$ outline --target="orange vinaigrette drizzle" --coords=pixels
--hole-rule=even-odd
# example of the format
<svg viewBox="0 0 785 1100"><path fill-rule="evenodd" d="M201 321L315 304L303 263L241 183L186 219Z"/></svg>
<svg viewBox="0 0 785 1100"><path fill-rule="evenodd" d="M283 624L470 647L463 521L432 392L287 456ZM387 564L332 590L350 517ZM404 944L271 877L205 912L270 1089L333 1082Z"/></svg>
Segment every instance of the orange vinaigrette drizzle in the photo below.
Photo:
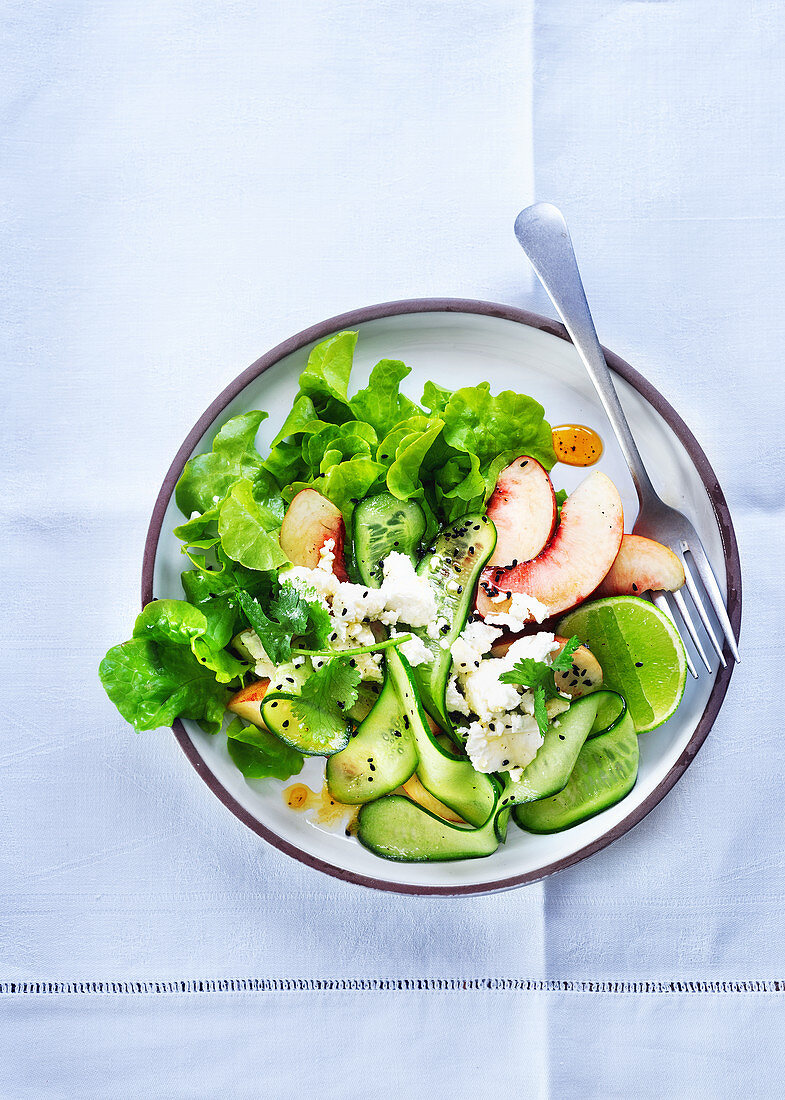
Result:
<svg viewBox="0 0 785 1100"><path fill-rule="evenodd" d="M359 806L343 804L332 797L326 784L317 793L304 783L296 783L284 789L283 794L285 802L290 809L297 811L315 810L314 821L328 826L337 824L348 815L349 820L345 822L345 833L350 836L355 829Z"/></svg>
<svg viewBox="0 0 785 1100"><path fill-rule="evenodd" d="M585 425L570 424L557 427L552 430L552 436L553 446L559 462L567 465L579 467L591 466L599 460L603 452L603 443L598 433Z"/></svg>

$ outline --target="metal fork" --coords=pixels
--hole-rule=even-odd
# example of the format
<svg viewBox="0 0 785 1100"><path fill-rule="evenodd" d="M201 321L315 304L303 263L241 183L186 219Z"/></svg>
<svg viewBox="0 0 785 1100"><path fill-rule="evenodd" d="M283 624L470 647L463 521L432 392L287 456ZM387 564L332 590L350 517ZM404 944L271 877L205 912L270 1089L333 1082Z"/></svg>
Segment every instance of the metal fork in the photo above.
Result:
<svg viewBox="0 0 785 1100"><path fill-rule="evenodd" d="M737 663L740 659L738 647L717 580L700 539L691 521L680 512L664 503L653 488L622 408L595 330L565 219L557 207L548 203L537 203L521 211L515 222L515 234L558 312L591 378L610 421L630 470L639 501L639 513L632 532L654 539L668 546L681 560L685 570L686 586L705 632L723 667L727 663L700 594L695 574L699 577L727 641L729 651ZM712 668L681 590L670 594L698 655L708 671ZM665 613L674 618L664 593L655 593L652 599ZM688 666L693 676L698 676L686 646Z"/></svg>

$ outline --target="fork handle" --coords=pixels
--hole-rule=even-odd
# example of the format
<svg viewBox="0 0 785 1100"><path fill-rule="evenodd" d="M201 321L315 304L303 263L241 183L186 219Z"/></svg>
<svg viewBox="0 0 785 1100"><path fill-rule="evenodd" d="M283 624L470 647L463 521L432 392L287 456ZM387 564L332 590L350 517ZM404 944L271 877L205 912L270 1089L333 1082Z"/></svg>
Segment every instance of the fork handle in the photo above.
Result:
<svg viewBox="0 0 785 1100"><path fill-rule="evenodd" d="M584 364L600 398L628 465L641 505L656 494L645 468L621 405L594 326L565 219L557 207L549 203L540 202L526 208L518 215L515 224L515 235L557 310Z"/></svg>

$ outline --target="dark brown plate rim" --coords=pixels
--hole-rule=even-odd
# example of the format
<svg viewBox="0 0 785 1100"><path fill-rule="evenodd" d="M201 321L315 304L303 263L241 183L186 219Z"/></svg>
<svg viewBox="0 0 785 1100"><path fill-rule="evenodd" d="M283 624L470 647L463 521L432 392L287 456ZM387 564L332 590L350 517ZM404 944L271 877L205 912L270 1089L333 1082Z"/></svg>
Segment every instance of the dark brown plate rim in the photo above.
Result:
<svg viewBox="0 0 785 1100"><path fill-rule="evenodd" d="M454 896L491 893L533 883L575 864L602 849L637 825L662 799L684 773L708 735L724 699L735 663L726 648L727 667L721 668L704 711L684 751L658 786L622 821L587 846L536 871L495 881L475 884L437 886L397 883L355 873L314 857L276 835L247 811L228 791L204 762L179 718L173 724L173 731L185 755L212 792L247 826L279 850L309 866L341 880L381 890L410 895L435 895ZM296 334L265 354L234 379L208 407L186 437L166 475L155 504L146 539L142 575L142 606L153 600L154 566L164 515L181 472L197 443L229 403L251 382L283 358L339 330L386 317L432 312L473 314L494 317L537 329L570 342L565 327L552 319L511 306L468 299L430 298L395 301L364 307L320 322ZM722 538L727 580L727 609L735 634L739 635L741 620L741 571L737 542L727 502L708 459L687 425L658 391L617 354L605 349L608 365L638 391L671 427L686 449L706 488Z"/></svg>

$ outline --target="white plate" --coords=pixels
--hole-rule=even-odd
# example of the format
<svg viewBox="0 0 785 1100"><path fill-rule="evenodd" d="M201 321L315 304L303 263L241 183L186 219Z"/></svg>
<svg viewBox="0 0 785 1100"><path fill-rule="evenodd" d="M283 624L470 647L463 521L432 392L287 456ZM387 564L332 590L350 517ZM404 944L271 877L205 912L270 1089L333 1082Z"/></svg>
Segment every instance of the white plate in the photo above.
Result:
<svg viewBox="0 0 785 1100"><path fill-rule="evenodd" d="M494 392L511 389L532 395L544 406L550 424L583 423L598 429L606 448L598 466L617 484L624 503L626 529L630 531L637 512L637 500L627 467L590 381L563 329L553 321L506 307L483 303L439 299L379 305L332 319L292 338L250 367L212 404L183 444L162 487L151 524L145 554L143 599L183 596L179 578L184 561L172 529L182 518L171 495L187 457L209 448L214 434L230 416L258 407L270 413L256 440L263 454L291 406L311 346L344 327L360 330L352 382L355 388L365 385L371 366L381 358L398 358L413 369L402 388L417 400L427 378L453 389L488 380ZM436 864L399 864L375 857L339 826L333 830L315 821L313 812L294 812L285 805L283 788L301 780L318 790L323 772L323 759L309 759L300 776L288 781L246 781L228 758L225 736L206 736L191 722L175 723L175 732L188 757L219 798L249 826L284 851L328 873L366 885L412 893L475 893L507 888L534 881L598 850L633 826L663 797L687 766L707 734L727 688L729 670L688 680L685 696L673 720L641 738L640 772L633 792L620 803L572 829L552 835L534 836L510 825L507 842L488 858ZM696 525L722 586L728 582L728 607L737 633L740 620L740 572L735 539L724 499L709 464L689 431L659 393L617 357L608 352L621 400L650 475L665 500L686 513ZM556 487L572 490L588 471L558 465L553 472Z"/></svg>

